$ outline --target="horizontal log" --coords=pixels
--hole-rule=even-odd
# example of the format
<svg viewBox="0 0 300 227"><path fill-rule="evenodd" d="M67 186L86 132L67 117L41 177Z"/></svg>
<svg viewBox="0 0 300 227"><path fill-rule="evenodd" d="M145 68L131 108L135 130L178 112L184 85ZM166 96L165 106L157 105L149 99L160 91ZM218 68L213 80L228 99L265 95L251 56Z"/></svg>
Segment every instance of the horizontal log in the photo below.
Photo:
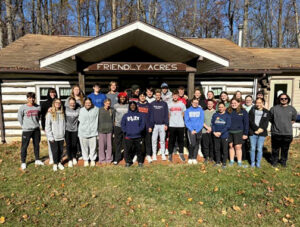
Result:
<svg viewBox="0 0 300 227"><path fill-rule="evenodd" d="M2 92L2 95L27 95L27 92Z"/></svg>
<svg viewBox="0 0 300 227"><path fill-rule="evenodd" d="M3 110L3 113L17 113L18 111L18 109L10 109L6 110Z"/></svg>
<svg viewBox="0 0 300 227"><path fill-rule="evenodd" d="M5 126L5 129L22 129L22 127L20 126Z"/></svg>
<svg viewBox="0 0 300 227"><path fill-rule="evenodd" d="M7 121L18 121L18 118L4 118L4 122Z"/></svg>
<svg viewBox="0 0 300 227"><path fill-rule="evenodd" d="M27 102L27 100L2 100L2 104L12 105L15 104L26 104Z"/></svg>

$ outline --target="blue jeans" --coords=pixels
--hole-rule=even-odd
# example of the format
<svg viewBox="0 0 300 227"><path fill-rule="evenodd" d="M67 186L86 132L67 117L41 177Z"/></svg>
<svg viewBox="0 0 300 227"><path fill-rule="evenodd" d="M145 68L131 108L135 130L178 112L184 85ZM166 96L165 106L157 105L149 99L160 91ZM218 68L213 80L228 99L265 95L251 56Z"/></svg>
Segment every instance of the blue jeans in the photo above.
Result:
<svg viewBox="0 0 300 227"><path fill-rule="evenodd" d="M256 149L257 151L256 162L256 166L259 167L260 167L260 163L262 158L263 152L263 147L265 139L265 136L251 135L253 136L250 136L251 149L250 154L251 162L251 166L255 166L255 161Z"/></svg>

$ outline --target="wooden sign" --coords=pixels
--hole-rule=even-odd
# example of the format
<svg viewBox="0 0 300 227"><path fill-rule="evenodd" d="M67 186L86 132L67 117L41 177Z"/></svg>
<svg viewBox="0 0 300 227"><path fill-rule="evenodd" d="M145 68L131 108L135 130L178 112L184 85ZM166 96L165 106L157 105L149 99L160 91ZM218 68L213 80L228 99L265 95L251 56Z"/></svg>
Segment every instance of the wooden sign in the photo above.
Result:
<svg viewBox="0 0 300 227"><path fill-rule="evenodd" d="M162 72L169 71L167 72L174 71L183 71L185 72L187 67L186 64L181 63L171 62L163 63L165 62L157 63L143 63L145 62L140 63L136 63L130 62L131 63L117 62L100 62L102 63L97 63L89 66L83 71L135 71L148 72L153 71L158 72Z"/></svg>

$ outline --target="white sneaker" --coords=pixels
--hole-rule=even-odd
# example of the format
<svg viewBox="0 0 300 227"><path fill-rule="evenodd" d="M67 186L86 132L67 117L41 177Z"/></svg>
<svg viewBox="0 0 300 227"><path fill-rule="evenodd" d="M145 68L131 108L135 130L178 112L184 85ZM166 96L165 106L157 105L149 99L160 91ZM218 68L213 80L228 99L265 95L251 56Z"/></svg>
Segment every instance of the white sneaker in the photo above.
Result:
<svg viewBox="0 0 300 227"><path fill-rule="evenodd" d="M137 155L135 155L133 159L133 162L134 164L137 160Z"/></svg>
<svg viewBox="0 0 300 227"><path fill-rule="evenodd" d="M91 161L90 166L93 167L95 166L95 161Z"/></svg>
<svg viewBox="0 0 300 227"><path fill-rule="evenodd" d="M21 165L21 169L24 170L27 168L26 163L22 163Z"/></svg>
<svg viewBox="0 0 300 227"><path fill-rule="evenodd" d="M88 161L84 161L84 167L88 167L89 166L89 162Z"/></svg>
<svg viewBox="0 0 300 227"><path fill-rule="evenodd" d="M150 155L147 155L147 159L148 163L152 163L152 160Z"/></svg>
<svg viewBox="0 0 300 227"><path fill-rule="evenodd" d="M36 160L35 163L35 165L39 165L43 166L45 164L40 160Z"/></svg>
<svg viewBox="0 0 300 227"><path fill-rule="evenodd" d="M166 161L167 159L166 160L166 155L164 154L162 154L162 161Z"/></svg>
<svg viewBox="0 0 300 227"><path fill-rule="evenodd" d="M56 173L57 169L57 164L54 164L53 167L53 171L55 171Z"/></svg>
<svg viewBox="0 0 300 227"><path fill-rule="evenodd" d="M49 165L53 165L54 163L54 161L53 160L49 160Z"/></svg>
<svg viewBox="0 0 300 227"><path fill-rule="evenodd" d="M198 164L198 161L195 159L193 159L193 164Z"/></svg>
<svg viewBox="0 0 300 227"><path fill-rule="evenodd" d="M188 164L193 164L193 159L189 159L188 162Z"/></svg>
<svg viewBox="0 0 300 227"><path fill-rule="evenodd" d="M165 155L168 155L169 153L168 149L165 149Z"/></svg>
<svg viewBox="0 0 300 227"><path fill-rule="evenodd" d="M64 166L60 163L59 162L58 167L60 170L64 170Z"/></svg>
<svg viewBox="0 0 300 227"><path fill-rule="evenodd" d="M72 163L73 161L73 165L77 165L77 161L76 158L73 158Z"/></svg>
<svg viewBox="0 0 300 227"><path fill-rule="evenodd" d="M70 160L68 163L68 167L71 168L73 167L73 162Z"/></svg>
<svg viewBox="0 0 300 227"><path fill-rule="evenodd" d="M152 159L152 161L157 161L157 155L155 154L153 154Z"/></svg>
<svg viewBox="0 0 300 227"><path fill-rule="evenodd" d="M83 160L83 157L82 156L77 159L79 160Z"/></svg>

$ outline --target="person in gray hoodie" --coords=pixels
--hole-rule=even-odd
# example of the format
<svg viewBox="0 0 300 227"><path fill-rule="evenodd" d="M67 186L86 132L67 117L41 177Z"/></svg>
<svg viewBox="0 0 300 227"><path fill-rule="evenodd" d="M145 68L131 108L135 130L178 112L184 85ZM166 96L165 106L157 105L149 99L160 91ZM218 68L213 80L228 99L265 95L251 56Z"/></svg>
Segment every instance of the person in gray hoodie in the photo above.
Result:
<svg viewBox="0 0 300 227"><path fill-rule="evenodd" d="M95 167L95 161L97 157L96 147L97 145L98 125L98 121L99 109L93 106L92 101L90 98L86 98L83 103L84 107L80 109L79 117L79 121L78 134L81 146L83 159L84 161L84 165L85 167L89 166L89 160L91 161L90 165Z"/></svg>
<svg viewBox="0 0 300 227"><path fill-rule="evenodd" d="M169 90L168 85L167 83L162 83L161 86L161 96L162 100L168 104L168 103L172 101L172 92Z"/></svg>
<svg viewBox="0 0 300 227"><path fill-rule="evenodd" d="M72 96L69 100L69 104L67 108L66 106L65 112L66 128L65 136L68 158L69 162L68 163L68 167L72 167L77 164L76 153L77 155L79 139L78 138L78 120L80 108L79 104L77 104L75 99Z"/></svg>
<svg viewBox="0 0 300 227"><path fill-rule="evenodd" d="M59 99L54 99L53 102L52 106L51 111L47 113L46 118L45 131L48 139L50 143L54 163L53 167L53 171L57 171L57 167L58 168L63 171L64 167L61 162L63 151L64 140L65 134L65 120L64 113L61 100Z"/></svg>
<svg viewBox="0 0 300 227"><path fill-rule="evenodd" d="M39 154L40 148L39 146L41 134L40 131L40 127L39 123L41 110L39 105L35 104L35 97L36 99L35 93L31 92L28 92L26 96L27 96L27 104L22 105L18 111L18 120L20 124L22 127L22 135L21 156L21 160L22 162L21 167L23 170L26 169L26 163L27 149L31 138L32 138L34 149L35 160L35 165L44 165L44 164L39 158Z"/></svg>
<svg viewBox="0 0 300 227"><path fill-rule="evenodd" d="M117 165L122 159L122 155L121 151L124 144L124 134L121 128L121 124L122 118L128 111L128 98L127 93L121 91L118 95L118 103L113 106L113 110L114 134L115 153L114 156L114 165Z"/></svg>

